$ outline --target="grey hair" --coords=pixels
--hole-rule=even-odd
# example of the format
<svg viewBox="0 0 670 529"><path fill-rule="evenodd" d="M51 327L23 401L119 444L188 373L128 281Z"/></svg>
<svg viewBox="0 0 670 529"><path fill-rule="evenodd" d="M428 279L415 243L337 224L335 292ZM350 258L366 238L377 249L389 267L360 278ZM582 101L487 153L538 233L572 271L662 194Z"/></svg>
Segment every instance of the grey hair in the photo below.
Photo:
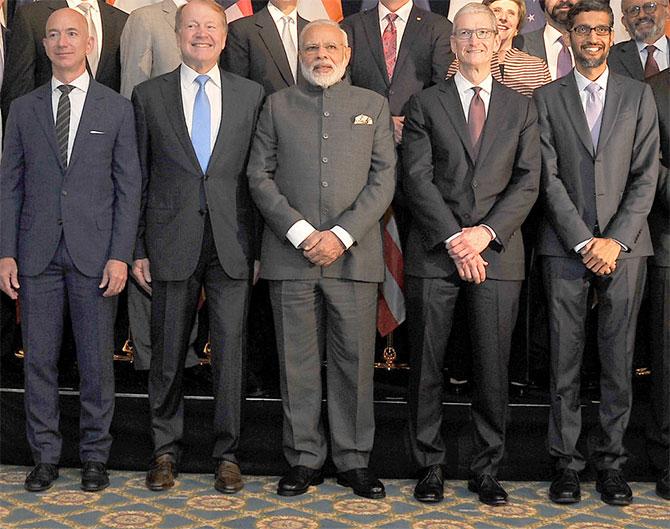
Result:
<svg viewBox="0 0 670 529"><path fill-rule="evenodd" d="M489 17L491 24L491 28L496 34L498 33L497 24L497 19L495 15L489 7L481 3L471 2L460 8L455 15L453 21L453 27L456 28L458 19L461 15L470 14L483 14Z"/></svg>
<svg viewBox="0 0 670 529"><path fill-rule="evenodd" d="M329 19L319 19L310 22L304 27L300 33L299 38L299 46L302 50L303 38L305 33L310 29L317 26L326 26L336 28L340 31L343 37L345 47L348 47L348 35L341 27L338 23Z"/></svg>

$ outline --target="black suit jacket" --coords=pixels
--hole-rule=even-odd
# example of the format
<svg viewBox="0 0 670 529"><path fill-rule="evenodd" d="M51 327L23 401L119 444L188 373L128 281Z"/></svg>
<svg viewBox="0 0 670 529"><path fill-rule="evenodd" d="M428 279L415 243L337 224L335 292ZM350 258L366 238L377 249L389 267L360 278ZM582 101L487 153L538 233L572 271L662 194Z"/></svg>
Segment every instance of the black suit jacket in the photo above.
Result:
<svg viewBox="0 0 670 529"><path fill-rule="evenodd" d="M611 71L621 75L642 81L644 81L644 68L641 61L636 42L632 39L617 44L611 48L608 58L608 65Z"/></svg>
<svg viewBox="0 0 670 529"><path fill-rule="evenodd" d="M661 149L661 158L659 172L659 177L655 201L648 219L654 250L654 256L651 262L657 266L670 266L670 69L667 69L647 80L653 91L658 111Z"/></svg>
<svg viewBox="0 0 670 529"><path fill-rule="evenodd" d="M195 154L184 117L180 86L180 66L174 71L142 83L135 88L132 98L135 110L141 166L143 178L142 209L134 258L150 258L152 277L164 281L186 280L195 270L200 255L205 219L200 203L202 185L206 196L210 220L220 263L227 275L236 279L249 279L254 256L252 236L254 228L253 208L249 195L246 173L246 165L256 121L264 96L262 87L256 83L227 72L221 71L222 93L222 107L221 122L208 167L204 175Z"/></svg>
<svg viewBox="0 0 670 529"><path fill-rule="evenodd" d="M405 192L413 215L405 257L405 273L420 277L447 277L455 272L456 268L445 247L444 241L465 227L487 224L495 231L497 238L481 255L488 262L487 277L501 280L521 280L524 276L524 252L520 227L536 200L539 188L540 170L540 145L536 111L532 101L494 80L489 108L482 136L480 151L475 160L465 117L453 77L410 98L406 116L402 145Z"/></svg>
<svg viewBox="0 0 670 529"><path fill-rule="evenodd" d="M51 63L46 54L42 41L45 35L45 26L48 18L55 10L67 7L66 0L43 0L20 7L15 13L7 49L4 80L0 97L2 111L5 121L11 101L50 80L52 75ZM120 54L119 47L120 37L128 15L122 11L107 4L102 0L98 1L101 15L103 38L96 80L118 92L120 88Z"/></svg>
<svg viewBox="0 0 670 529"><path fill-rule="evenodd" d="M514 37L513 43L513 47L517 48L533 56L541 58L546 62L547 60L547 55L544 40L544 26L538 30L533 31L525 34L521 34Z"/></svg>
<svg viewBox="0 0 670 529"><path fill-rule="evenodd" d="M262 84L267 95L295 84L278 30L266 6L252 16L239 19L230 24L226 45L222 55L222 67L228 71ZM297 30L298 36L307 23L302 17L297 16ZM297 72L297 80L300 85L305 83L298 65Z"/></svg>
<svg viewBox="0 0 670 529"><path fill-rule="evenodd" d="M393 78L389 81L383 52L378 7L351 15L342 22L343 29L347 32L352 53L349 68L352 85L370 89L388 98L391 112L395 116L404 115L404 106L412 95L444 79L450 65L454 58L450 48L451 22L443 16L422 10L413 5L409 18L398 52Z"/></svg>

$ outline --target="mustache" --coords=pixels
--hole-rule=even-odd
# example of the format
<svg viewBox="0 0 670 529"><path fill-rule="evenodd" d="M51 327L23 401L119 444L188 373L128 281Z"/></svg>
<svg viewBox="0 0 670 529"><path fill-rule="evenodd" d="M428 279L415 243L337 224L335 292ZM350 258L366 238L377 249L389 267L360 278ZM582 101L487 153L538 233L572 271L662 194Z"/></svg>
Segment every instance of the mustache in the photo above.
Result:
<svg viewBox="0 0 670 529"><path fill-rule="evenodd" d="M639 19L635 21L634 25L637 26L644 23L649 23L653 24L656 22L655 21L652 17L646 16L647 17L639 18Z"/></svg>

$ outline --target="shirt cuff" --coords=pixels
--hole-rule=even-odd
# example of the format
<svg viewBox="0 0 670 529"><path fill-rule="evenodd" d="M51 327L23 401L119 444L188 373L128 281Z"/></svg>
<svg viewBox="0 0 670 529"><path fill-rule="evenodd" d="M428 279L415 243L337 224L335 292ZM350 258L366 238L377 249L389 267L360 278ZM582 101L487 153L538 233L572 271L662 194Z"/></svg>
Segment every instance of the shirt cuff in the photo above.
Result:
<svg viewBox="0 0 670 529"><path fill-rule="evenodd" d="M345 229L338 225L335 225L330 231L334 233L342 243L347 250L352 246L355 241L351 236Z"/></svg>
<svg viewBox="0 0 670 529"><path fill-rule="evenodd" d="M449 243L456 238L461 235L462 232L460 231L455 233L449 237L444 241L446 247L448 248Z"/></svg>
<svg viewBox="0 0 670 529"><path fill-rule="evenodd" d="M308 221L301 219L291 226L286 234L286 237L297 250L302 243L315 229Z"/></svg>
<svg viewBox="0 0 670 529"><path fill-rule="evenodd" d="M578 244L573 248L576 253L580 253L581 249L593 239L591 238L581 242Z"/></svg>
<svg viewBox="0 0 670 529"><path fill-rule="evenodd" d="M485 224L481 224L481 226L488 230L490 233L492 237L492 239L494 242L497 238L495 231L489 226Z"/></svg>
<svg viewBox="0 0 670 529"><path fill-rule="evenodd" d="M621 242L616 239L611 239L613 240L619 244L624 252L628 252L629 250L627 246Z"/></svg>

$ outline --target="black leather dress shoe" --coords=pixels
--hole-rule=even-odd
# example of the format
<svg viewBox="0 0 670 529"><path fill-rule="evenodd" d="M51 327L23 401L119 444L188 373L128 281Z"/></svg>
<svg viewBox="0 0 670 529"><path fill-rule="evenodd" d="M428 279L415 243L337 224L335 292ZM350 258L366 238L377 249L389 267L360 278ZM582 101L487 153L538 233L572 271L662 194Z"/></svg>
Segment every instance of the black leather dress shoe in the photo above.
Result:
<svg viewBox="0 0 670 529"><path fill-rule="evenodd" d="M385 497L385 490L384 486L371 472L368 468L358 468L343 472L337 473L337 483L343 486L352 488L355 495L371 499L380 499Z"/></svg>
<svg viewBox="0 0 670 529"><path fill-rule="evenodd" d="M27 491L34 492L44 491L50 488L59 475L57 465L46 463L38 463L27 476L24 483L24 487Z"/></svg>
<svg viewBox="0 0 670 529"><path fill-rule="evenodd" d="M288 473L279 481L277 489L277 494L284 496L295 496L303 494L307 491L310 485L320 485L324 480L321 469L313 469L300 465L296 465L290 469Z"/></svg>
<svg viewBox="0 0 670 529"><path fill-rule="evenodd" d="M100 491L109 486L109 478L105 464L98 462L85 462L82 469L81 480L81 489L88 492L93 492Z"/></svg>
<svg viewBox="0 0 670 529"><path fill-rule="evenodd" d="M601 495L601 500L608 504L618 506L626 506L631 504L633 499L632 491L623 476L621 470L615 469L607 469L598 472L596 484L596 489Z"/></svg>
<svg viewBox="0 0 670 529"><path fill-rule="evenodd" d="M507 504L508 495L504 489L492 475L488 474L483 474L468 481L468 489L472 492L477 493L481 502L485 504L495 506Z"/></svg>
<svg viewBox="0 0 670 529"><path fill-rule="evenodd" d="M552 502L560 504L567 504L576 503L581 500L581 495L579 477L577 471L570 469L562 469L554 478L549 489L549 497Z"/></svg>
<svg viewBox="0 0 670 529"><path fill-rule="evenodd" d="M656 483L656 494L663 499L670 500L670 468L666 468L661 474L658 479Z"/></svg>
<svg viewBox="0 0 670 529"><path fill-rule="evenodd" d="M443 501L444 491L444 479L442 465L432 465L422 470L421 475L414 489L414 498L421 502L432 503Z"/></svg>

